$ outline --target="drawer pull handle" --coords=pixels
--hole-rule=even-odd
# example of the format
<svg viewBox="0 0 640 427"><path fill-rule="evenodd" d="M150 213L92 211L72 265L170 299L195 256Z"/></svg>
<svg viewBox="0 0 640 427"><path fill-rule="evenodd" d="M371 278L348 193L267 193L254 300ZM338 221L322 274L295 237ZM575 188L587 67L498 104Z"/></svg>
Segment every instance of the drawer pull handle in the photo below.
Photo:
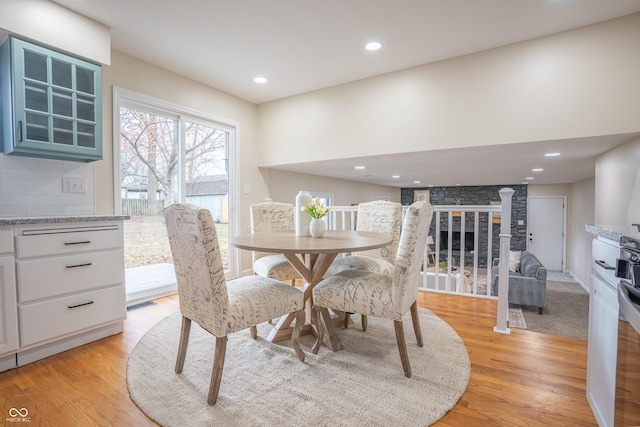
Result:
<svg viewBox="0 0 640 427"><path fill-rule="evenodd" d="M80 264L76 265L66 266L66 268L74 268L87 266L91 266L93 264L91 263L83 263L85 264Z"/></svg>
<svg viewBox="0 0 640 427"><path fill-rule="evenodd" d="M94 301L90 301L85 303L69 306L68 305L68 309L72 309L84 306L90 305L94 303Z"/></svg>
<svg viewBox="0 0 640 427"><path fill-rule="evenodd" d="M70 245L85 244L89 244L92 242L90 241L80 241L76 242L65 242L64 245Z"/></svg>
<svg viewBox="0 0 640 427"><path fill-rule="evenodd" d="M595 263L607 270L615 270L615 267L608 264L605 261L601 260L595 260Z"/></svg>

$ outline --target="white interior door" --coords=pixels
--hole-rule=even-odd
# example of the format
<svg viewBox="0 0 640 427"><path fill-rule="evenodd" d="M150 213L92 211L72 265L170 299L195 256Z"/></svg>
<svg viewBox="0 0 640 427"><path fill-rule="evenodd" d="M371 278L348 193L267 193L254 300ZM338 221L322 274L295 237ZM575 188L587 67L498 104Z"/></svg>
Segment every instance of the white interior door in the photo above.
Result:
<svg viewBox="0 0 640 427"><path fill-rule="evenodd" d="M528 199L528 250L534 254L548 270L564 271L564 245L565 223L565 197L532 197Z"/></svg>

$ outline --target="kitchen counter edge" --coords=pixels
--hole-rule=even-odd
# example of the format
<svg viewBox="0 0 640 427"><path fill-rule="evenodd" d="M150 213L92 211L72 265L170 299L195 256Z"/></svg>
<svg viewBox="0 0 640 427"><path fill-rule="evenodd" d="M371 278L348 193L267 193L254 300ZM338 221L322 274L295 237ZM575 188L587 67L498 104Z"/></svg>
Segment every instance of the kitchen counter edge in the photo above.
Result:
<svg viewBox="0 0 640 427"><path fill-rule="evenodd" d="M585 230L591 234L611 240L619 244L623 236L631 237L635 239L640 239L640 234L635 226L608 225L599 225L585 224Z"/></svg>
<svg viewBox="0 0 640 427"><path fill-rule="evenodd" d="M92 222L103 221L117 221L130 219L130 215L79 215L77 216L53 216L31 217L0 217L0 226L7 225L45 224L70 223Z"/></svg>

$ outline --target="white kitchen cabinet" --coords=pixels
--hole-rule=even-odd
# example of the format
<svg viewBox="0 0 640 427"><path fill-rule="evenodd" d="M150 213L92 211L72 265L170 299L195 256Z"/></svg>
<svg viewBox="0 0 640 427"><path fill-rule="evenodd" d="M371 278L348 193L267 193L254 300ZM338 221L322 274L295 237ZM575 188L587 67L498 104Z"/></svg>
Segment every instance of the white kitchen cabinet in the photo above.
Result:
<svg viewBox="0 0 640 427"><path fill-rule="evenodd" d="M620 246L611 241L602 239L595 239L592 246L592 266L589 324L587 376L587 397L598 423L602 427L613 427L614 409L617 349L618 307L617 294L618 279L615 277L613 267L619 254Z"/></svg>
<svg viewBox="0 0 640 427"><path fill-rule="evenodd" d="M18 294L14 298L18 313L20 346L17 353L17 365L20 366L51 355L122 331L126 310L123 240L123 226L121 221L17 225L13 229L15 240L16 289Z"/></svg>
<svg viewBox="0 0 640 427"><path fill-rule="evenodd" d="M0 372L16 366L16 358L15 354L18 349L18 325L16 303L16 294L13 251L13 238L12 227L0 227Z"/></svg>

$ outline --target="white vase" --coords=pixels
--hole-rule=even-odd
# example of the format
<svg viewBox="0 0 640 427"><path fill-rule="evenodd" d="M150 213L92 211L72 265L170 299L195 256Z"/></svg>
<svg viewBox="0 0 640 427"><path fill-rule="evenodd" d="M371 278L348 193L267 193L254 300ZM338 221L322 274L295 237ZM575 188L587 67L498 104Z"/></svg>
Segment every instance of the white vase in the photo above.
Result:
<svg viewBox="0 0 640 427"><path fill-rule="evenodd" d="M309 229L312 237L317 238L322 238L324 235L326 231L326 223L324 219L320 219L312 218L310 222Z"/></svg>
<svg viewBox="0 0 640 427"><path fill-rule="evenodd" d="M312 198L311 194L307 191L300 191L296 197L295 204L295 224L296 236L310 236L310 225L311 217L307 213L302 211L302 207L308 207L312 202Z"/></svg>

